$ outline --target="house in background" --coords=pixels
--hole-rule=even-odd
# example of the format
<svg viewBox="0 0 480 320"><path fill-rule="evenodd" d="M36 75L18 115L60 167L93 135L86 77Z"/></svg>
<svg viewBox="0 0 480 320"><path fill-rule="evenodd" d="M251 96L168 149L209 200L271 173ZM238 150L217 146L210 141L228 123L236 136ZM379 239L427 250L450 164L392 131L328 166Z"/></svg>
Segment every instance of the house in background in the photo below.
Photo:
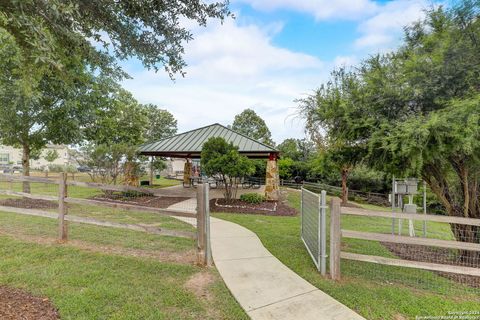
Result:
<svg viewBox="0 0 480 320"><path fill-rule="evenodd" d="M30 159L30 165L31 169L42 169L46 166L50 164L61 165L68 165L72 162L69 151L68 147L64 145L47 145L42 151L39 160ZM15 166L22 166L22 149L16 148L10 146L0 145L0 166L12 165ZM51 150L56 150L58 154L58 158L54 162L50 163L45 159L46 154Z"/></svg>

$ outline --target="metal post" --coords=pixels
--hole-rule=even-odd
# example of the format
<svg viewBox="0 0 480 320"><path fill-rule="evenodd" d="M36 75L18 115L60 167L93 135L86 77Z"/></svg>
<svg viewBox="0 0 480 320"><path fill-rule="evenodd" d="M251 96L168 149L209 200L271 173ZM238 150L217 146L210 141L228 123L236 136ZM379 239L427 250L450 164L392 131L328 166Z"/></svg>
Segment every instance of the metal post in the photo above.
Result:
<svg viewBox="0 0 480 320"><path fill-rule="evenodd" d="M427 213L427 200L426 187L426 183L427 182L423 181L423 207L424 215L428 214ZM427 235L427 222L425 219L423 222L423 237L426 237Z"/></svg>
<svg viewBox="0 0 480 320"><path fill-rule="evenodd" d="M205 244L206 238L206 218L205 203L204 186L205 185L201 184L197 186L197 263L200 265L206 265L206 248Z"/></svg>
<svg viewBox="0 0 480 320"><path fill-rule="evenodd" d="M320 204L320 226L319 230L320 234L319 236L320 246L320 260L319 262L321 275L325 276L326 272L326 257L327 259L326 250L326 191L322 189L321 193Z"/></svg>
<svg viewBox="0 0 480 320"><path fill-rule="evenodd" d="M205 235L206 246L205 244L206 252L206 262L207 266L211 266L213 265L212 260L213 262L211 249L210 232L210 218L209 197L209 186L208 182L203 184L204 191L205 201L204 199L205 207L205 226L206 230Z"/></svg>
<svg viewBox="0 0 480 320"><path fill-rule="evenodd" d="M396 214L395 213L395 202L396 204L395 195L396 195L395 188L395 176L393 176L392 179L392 192L391 197L392 211L392 215ZM396 234L395 233L395 218L392 218L392 235Z"/></svg>

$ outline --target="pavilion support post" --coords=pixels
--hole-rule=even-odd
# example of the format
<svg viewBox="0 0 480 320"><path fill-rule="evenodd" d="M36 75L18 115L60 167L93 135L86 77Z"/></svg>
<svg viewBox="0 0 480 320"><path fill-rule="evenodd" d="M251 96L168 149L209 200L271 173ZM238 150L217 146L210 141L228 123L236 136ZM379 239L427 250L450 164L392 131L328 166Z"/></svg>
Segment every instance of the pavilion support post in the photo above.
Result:
<svg viewBox="0 0 480 320"><path fill-rule="evenodd" d="M277 154L271 153L269 159L267 162L266 173L265 196L267 200L279 200L279 181L280 183L279 174L277 160Z"/></svg>
<svg viewBox="0 0 480 320"><path fill-rule="evenodd" d="M191 176L191 172L192 166L191 161L187 158L184 166L183 181L184 186L190 186L191 181L190 180Z"/></svg>

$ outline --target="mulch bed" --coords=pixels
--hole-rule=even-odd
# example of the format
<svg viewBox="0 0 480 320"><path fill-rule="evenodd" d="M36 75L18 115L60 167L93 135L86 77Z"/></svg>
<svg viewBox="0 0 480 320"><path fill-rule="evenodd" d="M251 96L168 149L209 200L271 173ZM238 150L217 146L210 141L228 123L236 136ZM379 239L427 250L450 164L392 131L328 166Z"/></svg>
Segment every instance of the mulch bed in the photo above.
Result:
<svg viewBox="0 0 480 320"><path fill-rule="evenodd" d="M2 286L0 286L0 319L17 320L53 320L60 319L59 313L49 300L48 298L36 297L27 292L19 289Z"/></svg>
<svg viewBox="0 0 480 320"><path fill-rule="evenodd" d="M6 206L19 208L32 209L51 209L58 208L58 204L52 201L43 200L26 198L10 198L8 199L0 200L0 206Z"/></svg>
<svg viewBox="0 0 480 320"><path fill-rule="evenodd" d="M156 196L148 196L128 197L120 195L115 194L107 196L106 195L96 196L92 198L93 200L113 202L128 204L138 205L159 208L167 208L172 205L189 199L191 198L187 197L178 197Z"/></svg>
<svg viewBox="0 0 480 320"><path fill-rule="evenodd" d="M386 242L382 242L383 247L384 246L394 254L399 257L406 260L452 265L469 267L480 268L480 257L471 258L466 261L461 261L455 257L454 251L446 248L436 248L419 245L403 244L392 243ZM453 281L476 288L480 288L480 277L434 271L438 274Z"/></svg>
<svg viewBox="0 0 480 320"><path fill-rule="evenodd" d="M190 199L187 197L166 197L150 196L128 197L117 195L113 195L107 197L103 195L94 197L91 199L95 200L113 202L145 206L159 208L167 208L172 205L179 202ZM6 199L0 200L0 206L5 206L29 209L54 209L58 208L58 204L52 201L43 200L26 198L10 198Z"/></svg>
<svg viewBox="0 0 480 320"><path fill-rule="evenodd" d="M297 215L297 211L295 209L288 206L281 201L266 201L259 204L251 204L238 199L234 199L227 203L225 199L210 199L210 212L226 212L231 213L254 214L274 216L293 216Z"/></svg>

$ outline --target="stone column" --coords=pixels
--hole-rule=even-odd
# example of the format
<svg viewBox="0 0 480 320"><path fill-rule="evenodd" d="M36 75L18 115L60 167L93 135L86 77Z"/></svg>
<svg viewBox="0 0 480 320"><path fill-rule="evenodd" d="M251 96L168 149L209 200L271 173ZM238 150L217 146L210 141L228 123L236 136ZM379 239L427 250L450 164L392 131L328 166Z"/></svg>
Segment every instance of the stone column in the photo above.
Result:
<svg viewBox="0 0 480 320"><path fill-rule="evenodd" d="M190 181L192 165L189 159L188 158L184 165L184 169L183 180L185 186L189 186L190 185Z"/></svg>
<svg viewBox="0 0 480 320"><path fill-rule="evenodd" d="M279 174L277 162L277 154L271 153L268 162L267 160L266 174L265 196L267 200L279 200Z"/></svg>

